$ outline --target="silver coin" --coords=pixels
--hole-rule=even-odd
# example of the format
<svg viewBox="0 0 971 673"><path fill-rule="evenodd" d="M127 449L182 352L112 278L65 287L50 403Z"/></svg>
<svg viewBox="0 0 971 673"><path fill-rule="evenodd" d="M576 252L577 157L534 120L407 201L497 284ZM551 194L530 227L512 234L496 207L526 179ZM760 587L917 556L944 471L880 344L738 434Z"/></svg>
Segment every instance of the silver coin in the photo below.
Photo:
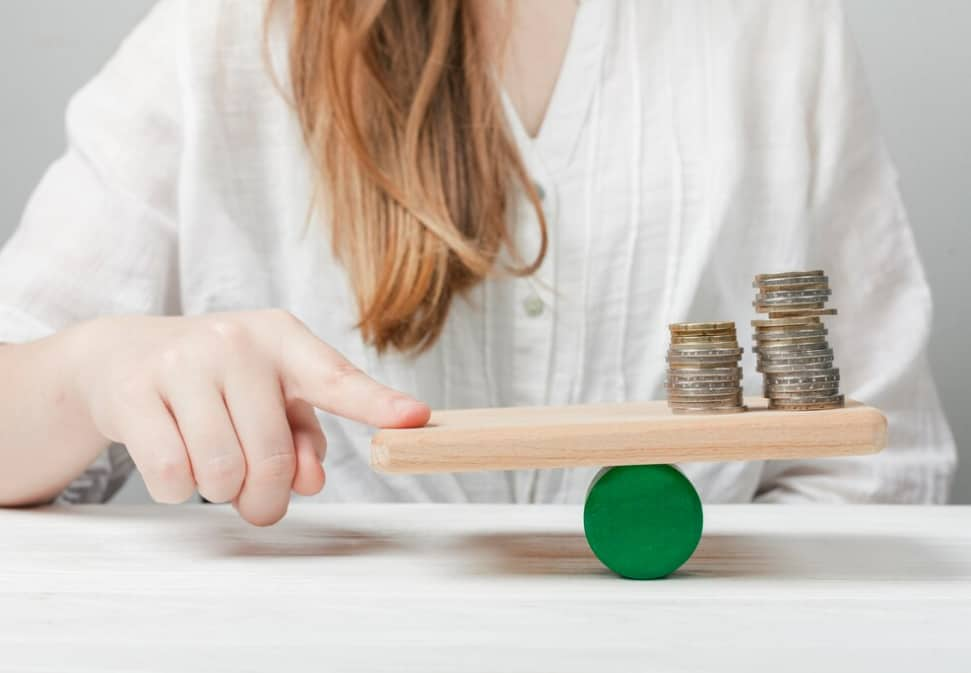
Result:
<svg viewBox="0 0 971 673"><path fill-rule="evenodd" d="M713 405L724 404L741 403L743 394L740 388L736 388L729 393L705 394L692 394L676 392L670 393L667 399L672 402L696 404L708 404Z"/></svg>
<svg viewBox="0 0 971 673"><path fill-rule="evenodd" d="M811 282L815 279L808 277L804 279L795 279L790 282L781 282L774 284L759 284L753 283L753 287L758 289L761 292L789 292L819 290L831 290L827 282Z"/></svg>
<svg viewBox="0 0 971 673"><path fill-rule="evenodd" d="M825 336L815 336L813 337L796 338L785 340L777 340L773 341L759 342L753 348L753 352L773 353L791 350L797 351L806 350L816 350L826 348L829 346L828 342Z"/></svg>
<svg viewBox="0 0 971 673"><path fill-rule="evenodd" d="M666 384L665 389L669 392L681 392L687 394L702 393L726 393L740 391L740 381L730 381L728 382L716 382L686 383Z"/></svg>
<svg viewBox="0 0 971 673"><path fill-rule="evenodd" d="M780 373L786 373L794 371L798 372L800 367L813 370L814 372L822 368L830 372L833 368L832 364L834 359L832 355L825 355L814 358L761 359L757 360L757 367L768 368L765 373L773 374ZM780 367L780 371L771 371Z"/></svg>
<svg viewBox="0 0 971 673"><path fill-rule="evenodd" d="M818 371L830 371L832 368L832 358L816 362L812 362L793 364L762 363L756 366L756 371L765 374L788 373L796 373Z"/></svg>
<svg viewBox="0 0 971 673"><path fill-rule="evenodd" d="M775 306L802 305L807 303L826 302L832 294L830 290L807 290L805 291L796 291L774 292L770 293L762 292L758 293L756 297L756 303L764 305Z"/></svg>
<svg viewBox="0 0 971 673"><path fill-rule="evenodd" d="M715 376L679 376L676 374L684 370L669 370L666 382L669 385L724 385L735 384L742 380L742 375L738 374L722 374Z"/></svg>
<svg viewBox="0 0 971 673"><path fill-rule="evenodd" d="M697 371L693 371L692 367L682 367L675 370L669 370L667 375L682 378L708 377L731 376L742 376L743 372L742 368L736 364L734 364L723 368L699 367Z"/></svg>
<svg viewBox="0 0 971 673"><path fill-rule="evenodd" d="M763 359L777 360L782 359L790 359L807 356L820 355L827 351L831 352L832 350L827 342L817 343L791 344L772 347L757 346L751 349Z"/></svg>
<svg viewBox="0 0 971 673"><path fill-rule="evenodd" d="M765 311L779 311L787 309L798 309L814 307L824 307L828 297L822 296L814 296L796 297L781 299L773 299L760 296L753 302L753 306L767 310Z"/></svg>
<svg viewBox="0 0 971 673"><path fill-rule="evenodd" d="M839 381L840 379L839 369L835 368L825 373L813 375L812 374L802 375L798 374L794 375L786 374L767 374L765 377L766 381L776 384L789 385L795 385L809 383Z"/></svg>
<svg viewBox="0 0 971 673"><path fill-rule="evenodd" d="M816 330L794 331L757 332L752 335L753 340L770 344L774 342L796 339L800 339L821 340L826 338L828 334L828 330L822 329L814 329Z"/></svg>
<svg viewBox="0 0 971 673"><path fill-rule="evenodd" d="M783 340L793 338L804 338L824 336L828 335L828 330L821 325L807 328L796 328L792 327L782 328L776 328L769 330L757 330L751 337L757 341L770 341Z"/></svg>
<svg viewBox="0 0 971 673"><path fill-rule="evenodd" d="M666 390L697 391L712 390L710 391L726 390L724 391L741 389L742 380L738 379L729 379L731 380L709 381L690 381L686 382L682 381L666 381L664 386Z"/></svg>
<svg viewBox="0 0 971 673"><path fill-rule="evenodd" d="M775 289L763 288L756 294L760 298L778 300L780 301L789 298L814 297L828 297L832 294L832 290L827 287L822 287L818 288L805 288L792 290L784 289Z"/></svg>
<svg viewBox="0 0 971 673"><path fill-rule="evenodd" d="M811 344L796 346L785 349L781 348L771 349L760 349L758 352L761 360L782 363L791 363L796 364L800 361L804 360L808 361L814 359L828 357L833 358L833 349L824 344L823 347L815 348L808 348Z"/></svg>
<svg viewBox="0 0 971 673"><path fill-rule="evenodd" d="M778 280L785 280L793 278L797 278L807 276L824 277L826 273L822 270L804 270L802 271L795 271L781 272L757 274L754 278L755 282L759 283L768 282L772 282Z"/></svg>
<svg viewBox="0 0 971 673"><path fill-rule="evenodd" d="M839 386L832 386L827 388L815 390L791 391L782 391L771 388L763 392L764 396L770 399L776 399L796 401L805 401L808 399L814 399L822 397L833 397L839 394Z"/></svg>

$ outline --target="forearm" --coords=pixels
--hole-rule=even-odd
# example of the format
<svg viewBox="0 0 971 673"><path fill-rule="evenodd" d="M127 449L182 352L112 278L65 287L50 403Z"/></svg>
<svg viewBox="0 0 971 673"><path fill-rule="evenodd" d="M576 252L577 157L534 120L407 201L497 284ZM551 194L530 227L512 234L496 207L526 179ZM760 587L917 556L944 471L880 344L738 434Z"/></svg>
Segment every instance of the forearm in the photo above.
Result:
<svg viewBox="0 0 971 673"><path fill-rule="evenodd" d="M78 352L78 329L74 328L35 342L19 345L0 345L0 495L0 506L32 505L50 501L87 467L109 442L95 428L75 386Z"/></svg>

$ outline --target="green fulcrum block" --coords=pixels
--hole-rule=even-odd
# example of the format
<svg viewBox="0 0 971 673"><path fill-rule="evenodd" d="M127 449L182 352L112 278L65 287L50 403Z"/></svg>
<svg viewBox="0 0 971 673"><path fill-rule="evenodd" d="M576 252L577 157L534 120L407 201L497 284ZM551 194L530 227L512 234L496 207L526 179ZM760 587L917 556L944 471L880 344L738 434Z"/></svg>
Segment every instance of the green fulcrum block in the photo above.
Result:
<svg viewBox="0 0 971 673"><path fill-rule="evenodd" d="M634 465L603 469L595 478L588 492L584 509L584 533L593 552L604 565L621 576L634 579L652 579L664 577L678 569L692 555L700 540L703 524L702 504L697 492L689 480L677 469L669 465Z"/></svg>

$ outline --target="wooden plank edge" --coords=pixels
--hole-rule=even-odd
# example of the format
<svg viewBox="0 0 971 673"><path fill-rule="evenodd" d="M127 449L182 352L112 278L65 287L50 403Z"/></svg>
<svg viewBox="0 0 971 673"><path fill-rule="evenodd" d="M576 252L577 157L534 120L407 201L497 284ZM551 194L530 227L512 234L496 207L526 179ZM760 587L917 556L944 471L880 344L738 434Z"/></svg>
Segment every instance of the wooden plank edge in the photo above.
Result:
<svg viewBox="0 0 971 673"><path fill-rule="evenodd" d="M854 424L840 430L837 441L822 441L813 427L827 411L788 413L785 424L769 424L747 428L745 438L740 440L720 432L699 433L690 429L698 417L672 416L659 423L657 419L637 421L614 421L585 432L571 428L571 440L583 444L587 448L563 450L563 425L516 425L474 429L475 440L467 442L453 433L438 434L427 429L379 431L372 440L371 467L390 474L413 474L522 469L546 469L572 467L742 460L767 460L838 457L878 453L886 446L887 420L878 409L861 405L853 408ZM659 424L668 433L684 429L683 435L692 438L675 447L665 440L658 444ZM394 445L402 433L413 433L406 445ZM609 449L597 449L606 437L612 445ZM773 411L758 412L768 420ZM730 424L723 422L721 430L730 430Z"/></svg>

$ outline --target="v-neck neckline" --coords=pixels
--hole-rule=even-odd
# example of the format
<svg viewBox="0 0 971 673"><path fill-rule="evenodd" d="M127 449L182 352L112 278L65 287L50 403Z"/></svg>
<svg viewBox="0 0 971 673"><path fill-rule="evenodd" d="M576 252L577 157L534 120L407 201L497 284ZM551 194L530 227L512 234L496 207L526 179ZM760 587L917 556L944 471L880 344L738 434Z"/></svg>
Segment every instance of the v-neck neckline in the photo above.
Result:
<svg viewBox="0 0 971 673"><path fill-rule="evenodd" d="M566 164L573 155L594 94L600 85L601 67L606 38L606 6L611 3L604 0L582 0L577 8L563 61L541 123L535 137L529 134L506 88L500 84L502 98L507 120L520 147L528 148L541 154L544 162L553 170Z"/></svg>

